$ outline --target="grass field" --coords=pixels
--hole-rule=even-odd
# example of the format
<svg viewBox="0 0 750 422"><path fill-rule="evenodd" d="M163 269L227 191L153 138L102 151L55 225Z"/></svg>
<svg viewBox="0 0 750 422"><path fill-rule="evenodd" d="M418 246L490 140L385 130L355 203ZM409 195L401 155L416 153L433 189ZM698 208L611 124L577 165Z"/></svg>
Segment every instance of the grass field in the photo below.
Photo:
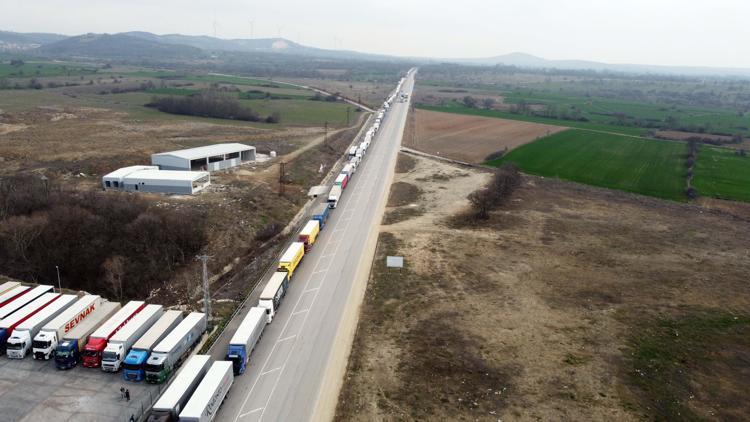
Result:
<svg viewBox="0 0 750 422"><path fill-rule="evenodd" d="M645 134L647 130L640 128L612 125L602 123L590 122L585 122L547 118L518 114L497 110L478 109L466 107L461 104L456 102L452 102L445 106L438 106L418 105L417 108L433 111L437 111L480 116L501 118L529 122L571 127L575 128L619 133L628 135L639 136Z"/></svg>
<svg viewBox="0 0 750 422"><path fill-rule="evenodd" d="M695 167L693 184L698 190L700 195L726 199L750 202L750 157L738 155L732 150L704 146L700 149Z"/></svg>
<svg viewBox="0 0 750 422"><path fill-rule="evenodd" d="M243 100L239 102L264 116L269 115L274 112L279 112L281 115L281 125L294 125L323 126L326 121L331 126L343 126L347 124L347 109L350 109L350 122L354 122L356 118L355 109L347 104L337 102L333 102L287 99L276 100Z"/></svg>
<svg viewBox="0 0 750 422"><path fill-rule="evenodd" d="M515 162L524 172L549 177L555 177L602 187L617 189L677 201L684 201L684 157L686 153L686 145L680 142L661 142L611 134L605 134L581 130L568 130L536 141L513 150L506 157L486 163L492 166L498 166L505 162Z"/></svg>

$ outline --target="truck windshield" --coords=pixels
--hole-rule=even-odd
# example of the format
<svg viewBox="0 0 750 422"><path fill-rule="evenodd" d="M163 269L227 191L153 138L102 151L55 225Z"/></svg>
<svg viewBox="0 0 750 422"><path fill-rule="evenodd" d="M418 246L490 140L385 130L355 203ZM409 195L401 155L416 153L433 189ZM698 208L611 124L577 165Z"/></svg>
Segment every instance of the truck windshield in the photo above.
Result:
<svg viewBox="0 0 750 422"><path fill-rule="evenodd" d="M51 343L52 342L46 341L33 341L33 348L40 349L45 349L49 347L50 347Z"/></svg>
<svg viewBox="0 0 750 422"><path fill-rule="evenodd" d="M94 357L98 355L100 353L94 350L85 350L82 352L82 356L87 357Z"/></svg>
<svg viewBox="0 0 750 422"><path fill-rule="evenodd" d="M156 364L158 365L150 364L146 364L144 369L148 372L155 373L161 372L163 368L163 364Z"/></svg>
<svg viewBox="0 0 750 422"><path fill-rule="evenodd" d="M57 358L66 358L70 356L70 352L68 351L56 351L55 356Z"/></svg>
<svg viewBox="0 0 750 422"><path fill-rule="evenodd" d="M6 348L9 350L19 350L23 348L23 343L13 343L9 342L6 344Z"/></svg>
<svg viewBox="0 0 750 422"><path fill-rule="evenodd" d="M116 361L118 358L118 354L115 352L104 352L102 356L102 360L105 361Z"/></svg>
<svg viewBox="0 0 750 422"><path fill-rule="evenodd" d="M137 371L141 369L141 365L129 363L128 364L127 362L123 364L123 368L127 370L130 370Z"/></svg>

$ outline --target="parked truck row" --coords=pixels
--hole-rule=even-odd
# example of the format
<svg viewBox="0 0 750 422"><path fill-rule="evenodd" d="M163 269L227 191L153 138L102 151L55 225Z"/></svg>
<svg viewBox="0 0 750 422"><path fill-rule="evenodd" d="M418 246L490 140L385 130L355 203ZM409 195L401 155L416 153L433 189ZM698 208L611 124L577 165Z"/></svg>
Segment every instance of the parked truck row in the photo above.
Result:
<svg viewBox="0 0 750 422"><path fill-rule="evenodd" d="M230 340L224 360L211 363L208 355L193 355L183 366L172 382L153 406L148 418L148 422L189 421L209 422L213 420L232 386L233 378L246 372L250 364L253 351L261 340L266 326L272 322L290 287L292 278L303 261L305 255L312 250L344 191L350 183L376 134L404 80L400 80L394 93L378 112L372 125L365 133L360 142L345 151L347 161L332 184L327 201L313 208L312 214L290 245L284 250L279 258L276 269L262 289L257 305L250 308ZM145 379L151 382L161 382L171 370L172 362L179 356L185 356L168 336L156 347L148 336L159 336L158 322L152 330L144 335L142 344L134 343L123 365L125 379L138 380L144 376L141 367L145 355L151 353L145 366ZM189 315L170 335L178 337L187 333ZM109 343L116 341L114 336Z"/></svg>

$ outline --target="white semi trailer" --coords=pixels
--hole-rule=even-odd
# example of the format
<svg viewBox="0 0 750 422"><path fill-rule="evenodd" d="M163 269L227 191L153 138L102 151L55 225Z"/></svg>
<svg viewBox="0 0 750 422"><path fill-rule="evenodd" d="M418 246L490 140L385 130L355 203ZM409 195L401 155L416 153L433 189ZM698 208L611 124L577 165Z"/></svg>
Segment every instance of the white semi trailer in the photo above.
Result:
<svg viewBox="0 0 750 422"><path fill-rule="evenodd" d="M122 363L133 344L160 318L163 313L163 306L155 304L147 305L120 330L113 336L109 340L102 354L102 360L101 367L104 372L118 372Z"/></svg>
<svg viewBox="0 0 750 422"><path fill-rule="evenodd" d="M7 342L7 357L15 359L21 359L25 358L26 354L31 351L32 344L32 340L44 326L70 307L76 300L78 296L72 295L61 295L58 299L51 303L39 312L16 327L11 336Z"/></svg>
<svg viewBox="0 0 750 422"><path fill-rule="evenodd" d="M153 406L147 422L165 422L178 421L180 413L209 369L211 360L209 355L195 355L188 360L172 382Z"/></svg>
<svg viewBox="0 0 750 422"><path fill-rule="evenodd" d="M214 420L218 411L233 383L232 363L227 361L215 361L208 371L183 409L179 416L180 422L210 422Z"/></svg>
<svg viewBox="0 0 750 422"><path fill-rule="evenodd" d="M146 363L145 369L146 375L146 381L150 383L161 383L167 380L171 374L181 363L195 344L199 341L207 326L206 313L193 312L183 319L183 320L177 327L154 348Z"/></svg>
<svg viewBox="0 0 750 422"><path fill-rule="evenodd" d="M42 359L47 360L51 358L58 344L68 332L88 317L93 314L101 307L103 300L99 295L85 295L63 312L43 326L39 332L33 337L32 350L34 359Z"/></svg>

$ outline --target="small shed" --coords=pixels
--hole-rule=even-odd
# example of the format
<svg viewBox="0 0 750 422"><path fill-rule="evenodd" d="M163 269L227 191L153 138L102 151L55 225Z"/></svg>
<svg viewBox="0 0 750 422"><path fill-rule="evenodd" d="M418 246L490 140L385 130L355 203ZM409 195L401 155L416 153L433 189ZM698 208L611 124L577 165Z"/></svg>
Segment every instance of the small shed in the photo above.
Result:
<svg viewBox="0 0 750 422"><path fill-rule="evenodd" d="M214 171L226 169L237 166L247 162L255 161L256 157L256 149L255 147L237 143L222 143L211 145L155 154L151 156L152 164L159 167L159 169L164 170L205 171Z"/></svg>

